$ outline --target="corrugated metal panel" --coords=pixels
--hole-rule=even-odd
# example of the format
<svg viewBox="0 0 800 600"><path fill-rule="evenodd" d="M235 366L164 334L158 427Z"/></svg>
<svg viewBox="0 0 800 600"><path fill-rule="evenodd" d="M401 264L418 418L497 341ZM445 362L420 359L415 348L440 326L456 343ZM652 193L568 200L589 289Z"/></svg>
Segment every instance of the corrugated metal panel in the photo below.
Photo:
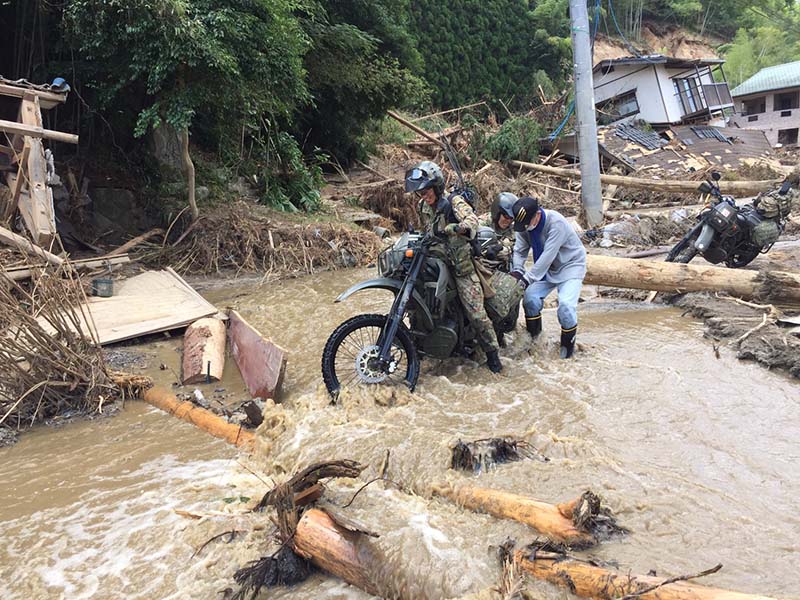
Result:
<svg viewBox="0 0 800 600"><path fill-rule="evenodd" d="M654 150L668 144L669 143L656 133L651 131L646 132L630 124L624 123L616 125L615 134L619 137L634 142L650 150Z"/></svg>

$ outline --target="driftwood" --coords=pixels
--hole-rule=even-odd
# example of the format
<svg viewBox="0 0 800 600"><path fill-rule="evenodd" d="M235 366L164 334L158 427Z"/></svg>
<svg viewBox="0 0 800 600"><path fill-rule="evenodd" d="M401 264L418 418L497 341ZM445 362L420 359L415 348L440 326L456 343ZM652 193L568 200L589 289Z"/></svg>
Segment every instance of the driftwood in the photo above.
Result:
<svg viewBox="0 0 800 600"><path fill-rule="evenodd" d="M723 291L733 296L782 304L800 304L800 274L776 271L764 272L740 269L730 269L711 266L648 261L597 255L587 255L587 273L583 283L589 284L677 293L701 291Z"/></svg>
<svg viewBox="0 0 800 600"><path fill-rule="evenodd" d="M238 425L226 422L223 418L188 401L182 401L164 388L154 387L146 391L142 397L144 401L174 416L190 423L212 435L238 447L252 448L254 443L254 434Z"/></svg>
<svg viewBox="0 0 800 600"><path fill-rule="evenodd" d="M763 596L735 592L688 583L686 580L703 576L717 571L722 565L696 575L666 579L649 576L638 576L611 571L586 562L575 560L560 552L542 551L535 548L515 551L514 558L524 571L533 576L567 588L573 594L582 597L609 600L614 598L628 600L639 597L643 600L770 600Z"/></svg>
<svg viewBox="0 0 800 600"><path fill-rule="evenodd" d="M687 193L697 192L701 182L657 180L613 175L601 175L601 183L664 192ZM720 181L721 193L735 195L753 195L776 188L781 184L782 180L764 180L760 181ZM580 179L581 175L580 171L576 169L554 167L521 161L509 161L510 166L572 179Z"/></svg>
<svg viewBox="0 0 800 600"><path fill-rule="evenodd" d="M214 318L204 318L196 321L188 327L184 335L184 339L182 363L182 379L184 384L192 384L204 382L219 381L222 377L225 360L226 332L225 323L221 320Z"/></svg>
<svg viewBox="0 0 800 600"><path fill-rule="evenodd" d="M164 230L160 228L155 228L145 233L133 238L105 255L103 258L108 258L124 254L133 248L155 236L164 234Z"/></svg>
<svg viewBox="0 0 800 600"><path fill-rule="evenodd" d="M456 488L446 485L435 485L432 490L434 494L448 499L459 505L469 509L490 514L496 517L510 519L526 524L550 539L577 548L591 546L597 542L595 535L576 526L572 519L573 509L579 500L557 506L524 496L503 491L466 485Z"/></svg>

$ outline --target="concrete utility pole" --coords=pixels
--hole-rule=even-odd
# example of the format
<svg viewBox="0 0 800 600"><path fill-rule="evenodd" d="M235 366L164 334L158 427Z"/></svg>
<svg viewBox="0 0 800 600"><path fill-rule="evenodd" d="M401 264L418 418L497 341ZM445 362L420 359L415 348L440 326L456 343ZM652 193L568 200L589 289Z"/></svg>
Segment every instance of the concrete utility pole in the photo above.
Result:
<svg viewBox="0 0 800 600"><path fill-rule="evenodd" d="M595 227L601 224L603 220L602 196L601 192L596 119L594 101L592 67L591 38L586 0L570 0L571 33L573 49L573 60L575 88L576 129L581 175L581 197L589 227Z"/></svg>

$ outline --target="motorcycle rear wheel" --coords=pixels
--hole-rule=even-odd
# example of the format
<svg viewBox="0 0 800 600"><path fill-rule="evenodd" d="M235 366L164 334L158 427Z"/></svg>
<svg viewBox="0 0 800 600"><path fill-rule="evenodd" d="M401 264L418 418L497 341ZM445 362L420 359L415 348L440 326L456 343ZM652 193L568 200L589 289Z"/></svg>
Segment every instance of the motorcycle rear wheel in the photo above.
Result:
<svg viewBox="0 0 800 600"><path fill-rule="evenodd" d="M696 240L699 237L701 230L700 226L696 226L681 239L672 249L666 258L666 262L672 262L684 264L688 264L697 254L697 250L694 244Z"/></svg>
<svg viewBox="0 0 800 600"><path fill-rule="evenodd" d="M323 379L329 394L335 398L343 386L354 385L398 385L403 384L413 391L416 385L419 374L419 360L414 342L408 329L402 324L398 330L392 348L392 356L396 362L394 373L385 373L374 370L370 364L370 359L374 359L378 352L377 341L386 321L386 315L363 314L350 318L339 325L329 337L323 351L321 364Z"/></svg>

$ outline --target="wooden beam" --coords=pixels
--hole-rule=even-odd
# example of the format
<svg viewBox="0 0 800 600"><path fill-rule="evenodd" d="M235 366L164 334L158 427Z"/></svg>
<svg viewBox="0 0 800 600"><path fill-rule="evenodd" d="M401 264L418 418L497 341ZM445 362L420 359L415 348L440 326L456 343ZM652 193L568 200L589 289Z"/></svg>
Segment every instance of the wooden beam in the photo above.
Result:
<svg viewBox="0 0 800 600"><path fill-rule="evenodd" d="M27 253L38 257L44 260L49 264L56 265L61 265L65 260L35 245L25 238L7 229L0 227L0 242L13 246Z"/></svg>
<svg viewBox="0 0 800 600"><path fill-rule="evenodd" d="M79 144L79 136L63 132L45 129L41 127L33 126L14 121L0 120L0 131L12 134L45 139L66 143L75 144Z"/></svg>
<svg viewBox="0 0 800 600"><path fill-rule="evenodd" d="M52 108L58 104L63 104L67 99L67 95L46 91L27 88L23 88L7 84L0 83L0 95L13 97L22 98L26 95L34 95L39 98L42 108L47 109Z"/></svg>
<svg viewBox="0 0 800 600"><path fill-rule="evenodd" d="M625 176L609 175L601 175L601 183L663 192L686 193L698 193L701 181L677 181L657 180ZM753 195L776 188L781 184L783 180L774 180L748 181L724 181L720 182L721 193L733 195ZM580 171L576 169L554 167L520 161L509 161L510 166L528 170L571 179L580 179L581 175Z"/></svg>
<svg viewBox="0 0 800 600"><path fill-rule="evenodd" d="M52 191L46 182L46 162L43 145L41 139L28 139L26 145L31 147L27 162L27 175L28 193L19 201L19 209L27 228L35 243L43 247L48 247L56 235L55 213L53 204Z"/></svg>
<svg viewBox="0 0 800 600"><path fill-rule="evenodd" d="M8 180L9 186L11 190L11 196L7 205L4 209L2 219L4 222L10 220L16 212L20 196L25 179L24 171L30 151L30 145L26 144L19 159L18 167L18 171L16 175L9 175Z"/></svg>
<svg viewBox="0 0 800 600"><path fill-rule="evenodd" d="M83 259L70 261L70 265L77 270L87 270L97 268L105 267L109 268L114 265L129 263L130 259L128 255L122 255L107 258L89 259ZM46 265L33 265L31 266L11 268L6 270L2 274L9 279L16 281L27 279L31 277L35 271L46 268Z"/></svg>

